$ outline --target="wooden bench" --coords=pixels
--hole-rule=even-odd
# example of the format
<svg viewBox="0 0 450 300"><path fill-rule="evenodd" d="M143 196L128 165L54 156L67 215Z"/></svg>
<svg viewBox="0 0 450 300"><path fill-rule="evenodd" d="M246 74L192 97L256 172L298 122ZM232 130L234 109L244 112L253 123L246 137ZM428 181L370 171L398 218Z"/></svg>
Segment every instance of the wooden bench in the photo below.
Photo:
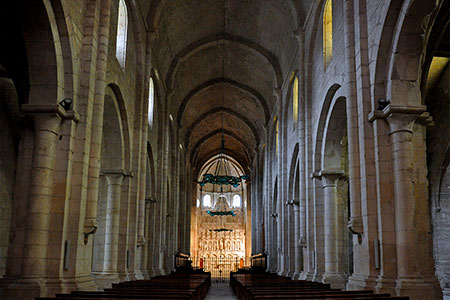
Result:
<svg viewBox="0 0 450 300"><path fill-rule="evenodd" d="M299 280L292 280L288 278L269 273L255 273L244 272L240 273L230 273L230 285L236 296L240 300L260 300L277 299L281 300L286 299L325 299L334 300L338 299L361 300L367 300L371 299L376 300L408 300L410 297L393 297L386 293L382 294L376 294L370 290L356 290L344 291L337 289L331 289L329 284Z"/></svg>
<svg viewBox="0 0 450 300"><path fill-rule="evenodd" d="M59 293L52 297L39 297L35 300L53 300L57 299L74 300L103 300L143 299L192 300L202 300L205 298L211 283L210 273L196 274L185 274L174 273L166 276L159 276L146 280L141 280L112 284L112 288L108 288L102 291L74 291L70 293Z"/></svg>

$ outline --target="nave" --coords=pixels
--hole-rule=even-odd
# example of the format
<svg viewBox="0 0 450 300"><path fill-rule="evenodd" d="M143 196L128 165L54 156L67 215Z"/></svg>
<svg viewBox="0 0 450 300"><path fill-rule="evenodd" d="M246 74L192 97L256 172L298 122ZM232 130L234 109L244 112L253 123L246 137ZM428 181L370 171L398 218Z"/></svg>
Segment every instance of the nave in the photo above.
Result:
<svg viewBox="0 0 450 300"><path fill-rule="evenodd" d="M33 300L40 297L53 298L56 294L99 293L104 298L105 291L141 282L176 278L177 258L187 256L191 267L211 274L211 281L230 281L229 273L254 267L252 259L265 257L264 270L273 282L320 285L339 292L366 291L417 300L450 300L450 0L4 0L0 2L0 294L1 300Z"/></svg>
<svg viewBox="0 0 450 300"><path fill-rule="evenodd" d="M211 274L200 270L185 268L178 268L176 273L166 276L160 276L146 280L131 281L124 283L114 284L109 288L102 291L92 291L88 292L76 291L69 294L56 294L56 298L48 297L39 297L35 300L49 300L64 299L69 300L144 299L198 300L236 300L297 299L314 300L323 299L372 300L409 300L409 297L393 297L386 293L376 293L370 290L360 290L344 291L337 289L333 289L327 284L296 280L265 272L260 267L247 269L240 269L236 272L230 272L229 283L211 283Z"/></svg>

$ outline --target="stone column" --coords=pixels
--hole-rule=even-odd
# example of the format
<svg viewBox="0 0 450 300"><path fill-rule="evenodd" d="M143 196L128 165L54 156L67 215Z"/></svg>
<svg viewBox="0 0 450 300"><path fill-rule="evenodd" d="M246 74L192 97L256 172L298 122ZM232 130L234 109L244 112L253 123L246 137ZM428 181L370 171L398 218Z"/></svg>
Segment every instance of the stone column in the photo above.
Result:
<svg viewBox="0 0 450 300"><path fill-rule="evenodd" d="M35 145L34 149L30 192L29 199L25 243L24 262L22 272L23 277L45 276L46 266L46 252L49 236L48 236L50 212L50 206L52 191L53 175L56 152L56 144L63 113L59 107L53 107L48 110L41 107L32 107L28 106L22 108L26 111L33 117L35 128Z"/></svg>
<svg viewBox="0 0 450 300"><path fill-rule="evenodd" d="M331 171L321 171L319 175L321 177L323 185L324 209L324 241L325 271L323 277L323 282L331 284L333 288L345 288L346 277L340 265L343 263L340 260L342 250L342 246L339 242L340 239L339 234L340 227L338 217L337 188L337 180L344 175L344 172L339 170L335 170Z"/></svg>
<svg viewBox="0 0 450 300"><path fill-rule="evenodd" d="M148 253L150 237L149 227L150 217L151 219L150 211L151 199L146 197L144 201L145 205L145 210L144 231L144 237L146 242L141 246L140 254L140 262L139 264L140 270L144 278L145 279L146 279L150 278L149 271L148 263L149 259Z"/></svg>
<svg viewBox="0 0 450 300"><path fill-rule="evenodd" d="M362 234L363 228L361 213L360 169L360 154L358 136L358 107L356 91L355 56L353 8L353 1L347 0L344 3L345 14L344 31L345 53L345 58L347 74L348 78L345 86L347 95L346 100L347 128L348 135L349 177L350 212L350 219L348 223L349 230L354 234Z"/></svg>
<svg viewBox="0 0 450 300"><path fill-rule="evenodd" d="M296 229L296 225L298 225L298 220L296 220L294 210L294 200L289 200L291 201L287 201L286 209L287 213L286 217L288 221L286 227L287 235L286 233L287 238L285 242L285 271L284 275L290 277L294 276L295 271L296 257L295 253L298 246L296 233L299 231Z"/></svg>
<svg viewBox="0 0 450 300"><path fill-rule="evenodd" d="M107 170L109 171L103 171L107 181L107 200L106 209L105 232L105 242L104 253L103 274L108 275L113 275L117 276L118 246L119 222L119 213L121 194L122 184L124 177L124 171Z"/></svg>
<svg viewBox="0 0 450 300"><path fill-rule="evenodd" d="M27 104L22 106L22 110L30 114L34 121L35 128L33 160L31 172L31 178L28 202L26 224L26 231L24 241L23 261L22 268L22 281L25 285L29 282L33 286L24 292L18 292L23 297L34 297L47 294L45 285L39 284L35 284L37 280L41 281L45 279L47 266L47 253L49 241L49 228L51 212L50 210L53 185L53 178L56 153L56 144L58 139L59 131L62 119L65 115L65 111L58 104L43 106Z"/></svg>
<svg viewBox="0 0 450 300"><path fill-rule="evenodd" d="M420 204L421 199L416 199L414 192L414 177L413 170L414 162L413 158L414 154L412 143L413 126L418 117L425 111L425 107L412 108L408 107L398 107L390 105L383 110L383 114L387 116L387 120L389 124L392 155L394 184L395 218L396 251L397 259L397 273L396 290L398 295L407 295L414 299L438 299L442 297L440 289L434 274L428 276L426 269L432 266L428 264L432 259L430 250L424 258L419 250L420 246L430 248L426 241L420 240L420 227L430 222L424 218L429 218L427 213L425 217L416 210L423 205Z"/></svg>
<svg viewBox="0 0 450 300"><path fill-rule="evenodd" d="M300 226L301 226L300 215L300 203L297 199L293 199L292 201L294 212L294 268L294 275L293 273L294 279L298 279L302 270L303 262L303 253L301 241Z"/></svg>

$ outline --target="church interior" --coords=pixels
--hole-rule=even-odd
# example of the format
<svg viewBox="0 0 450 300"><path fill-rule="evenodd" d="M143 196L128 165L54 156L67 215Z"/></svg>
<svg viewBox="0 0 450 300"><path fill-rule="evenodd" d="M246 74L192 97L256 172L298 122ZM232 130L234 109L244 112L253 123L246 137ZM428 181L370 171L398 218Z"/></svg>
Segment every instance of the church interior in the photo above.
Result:
<svg viewBox="0 0 450 300"><path fill-rule="evenodd" d="M419 300L450 299L450 0L22 0L0 2L0 299L33 299L78 291L100 291L121 284L157 278L173 278L179 257L187 257L193 269L206 271L215 280L230 281L230 272L253 269L256 256L265 258L262 270L277 280L322 285L343 291L366 290Z"/></svg>

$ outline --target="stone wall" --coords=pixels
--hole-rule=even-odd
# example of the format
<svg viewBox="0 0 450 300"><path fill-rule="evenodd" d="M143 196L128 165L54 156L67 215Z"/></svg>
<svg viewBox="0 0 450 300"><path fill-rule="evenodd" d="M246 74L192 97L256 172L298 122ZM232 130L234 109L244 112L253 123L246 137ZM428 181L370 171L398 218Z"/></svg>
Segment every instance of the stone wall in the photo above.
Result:
<svg viewBox="0 0 450 300"><path fill-rule="evenodd" d="M430 189L430 205L432 217L434 258L436 263L436 274L443 288L449 290L450 288L450 276L449 272L450 268L450 240L448 237L450 233L450 225L449 221L450 215L450 199L449 190L450 184L449 180L450 176L449 165L449 148L450 138L448 134L450 127L450 122L448 117L450 112L450 92L448 83L450 79L450 69L448 66L442 75L439 82L433 93L428 100L428 105L434 121L434 126L427 130L428 174Z"/></svg>
<svg viewBox="0 0 450 300"><path fill-rule="evenodd" d="M11 113L5 106L5 100L7 99L2 98L0 104L0 279L5 275L8 249L10 238L11 219L14 195L14 179L15 175L17 150L18 146L15 139L14 128L14 123L11 117ZM1 94L5 95L4 90Z"/></svg>
<svg viewBox="0 0 450 300"><path fill-rule="evenodd" d="M12 13L0 19L3 47L0 51L0 91L0 271L2 299L30 299L66 291L107 287L113 282L146 278L172 271L174 252L194 252L199 240L195 229L202 224L195 217L197 185L193 182L201 161L213 152L204 145L221 141L203 138L212 123L218 125L223 107L209 100L224 86L240 92L230 95L224 127L237 130L228 146L249 160L245 172L251 172L251 191L242 197L251 204L253 253L267 251L270 271L296 278L327 282L350 289L372 289L422 300L440 297L437 278L445 294L450 289L449 192L449 70L448 66L433 95L422 103L421 78L435 40L426 40L439 20L444 1L332 1L333 57L325 70L323 63L323 8L326 1L313 1L301 15L296 7L301 1L262 1L260 14L250 15L252 23L240 17L239 4L247 10L258 9L253 1L226 1L225 7L215 6L209 11L209 2L200 1L193 6L177 6L177 1L127 1L128 21L125 68L116 59L118 1L29 0L20 8L11 1L2 2L0 11ZM292 74L299 76L299 118L295 124L292 111ZM154 122L150 128L146 122L150 75L155 85ZM194 13L196 6L212 23L196 32L183 32L200 21L186 14ZM206 99L211 106L202 120L188 120ZM223 58L228 82L217 84L224 76L216 63L222 50L228 52ZM192 91L200 95L184 113L180 107ZM65 98L73 99L73 106L64 108L58 104ZM391 101L387 108L377 108L380 97ZM277 37L276 23L290 34ZM244 58L236 65L231 63L234 56ZM232 111L237 103L242 104L242 112ZM239 228L250 219L246 211ZM225 14L227 20L214 22ZM233 33L219 34L227 28Z"/></svg>

